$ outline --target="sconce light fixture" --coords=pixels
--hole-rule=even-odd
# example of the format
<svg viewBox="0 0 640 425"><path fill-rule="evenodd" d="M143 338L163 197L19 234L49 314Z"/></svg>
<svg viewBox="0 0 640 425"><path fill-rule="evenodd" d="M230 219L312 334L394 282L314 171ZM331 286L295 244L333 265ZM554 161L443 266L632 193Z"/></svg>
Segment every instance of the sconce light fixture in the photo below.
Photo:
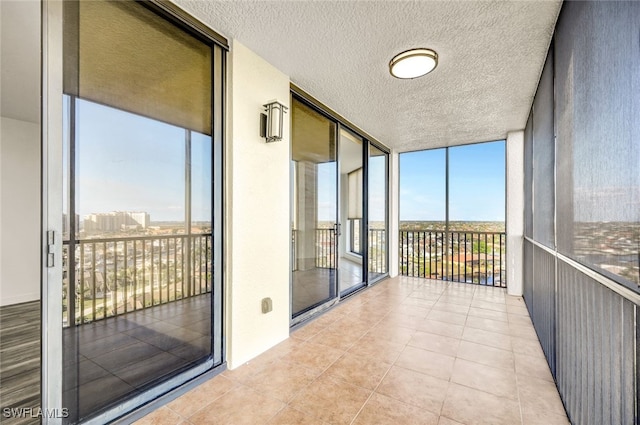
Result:
<svg viewBox="0 0 640 425"><path fill-rule="evenodd" d="M274 100L264 105L266 112L261 114L261 137L265 137L267 143L278 141L282 140L284 127L284 115L287 111L288 108L276 100Z"/></svg>

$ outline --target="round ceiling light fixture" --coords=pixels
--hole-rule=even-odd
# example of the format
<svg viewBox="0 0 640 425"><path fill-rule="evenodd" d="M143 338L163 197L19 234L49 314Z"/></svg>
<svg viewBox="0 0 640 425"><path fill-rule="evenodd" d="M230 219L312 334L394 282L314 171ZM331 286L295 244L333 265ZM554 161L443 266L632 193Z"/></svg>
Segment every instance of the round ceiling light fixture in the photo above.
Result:
<svg viewBox="0 0 640 425"><path fill-rule="evenodd" d="M437 66L438 56L436 52L430 49L422 48L418 48L403 52L395 56L389 63L389 67L391 75L400 79L412 79L420 77L429 73Z"/></svg>

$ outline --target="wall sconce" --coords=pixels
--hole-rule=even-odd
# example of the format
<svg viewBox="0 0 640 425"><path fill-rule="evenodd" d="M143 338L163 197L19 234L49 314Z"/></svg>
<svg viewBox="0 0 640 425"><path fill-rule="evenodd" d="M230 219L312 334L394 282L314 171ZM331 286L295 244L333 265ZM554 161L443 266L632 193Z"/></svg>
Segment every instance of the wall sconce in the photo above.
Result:
<svg viewBox="0 0 640 425"><path fill-rule="evenodd" d="M283 136L284 122L283 116L287 111L288 108L276 100L274 100L264 105L266 114L262 113L261 116L261 137L265 137L267 143L281 140Z"/></svg>

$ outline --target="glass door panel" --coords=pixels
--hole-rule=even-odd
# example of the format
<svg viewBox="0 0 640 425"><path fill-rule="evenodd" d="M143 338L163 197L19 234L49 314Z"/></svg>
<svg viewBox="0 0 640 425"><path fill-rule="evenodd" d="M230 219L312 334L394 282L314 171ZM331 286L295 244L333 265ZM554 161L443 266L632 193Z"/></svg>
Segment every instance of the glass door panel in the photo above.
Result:
<svg viewBox="0 0 640 425"><path fill-rule="evenodd" d="M292 268L292 316L297 316L335 298L337 277L337 216L338 172L336 138L336 124L294 98L292 102Z"/></svg>
<svg viewBox="0 0 640 425"><path fill-rule="evenodd" d="M220 345L212 339L213 315L213 176L219 173L213 166L212 111L213 56L219 57L217 48L196 38L137 3L92 1L67 3L65 11L65 68L64 105L66 170L63 263L63 405L70 410L66 423L80 422L103 413L181 373L210 365Z"/></svg>
<svg viewBox="0 0 640 425"><path fill-rule="evenodd" d="M388 174L388 155L370 143L368 162L368 200L367 204L368 210L368 279L370 283L375 281L388 274L388 258L387 239L388 225L387 209L388 202L387 198L388 194L387 178Z"/></svg>
<svg viewBox="0 0 640 425"><path fill-rule="evenodd" d="M363 139L342 128L340 128L340 147L339 152L340 174L340 216L341 230L338 242L338 257L340 274L340 295L345 295L361 287L365 284L363 265L363 260L366 254L364 241L363 220L364 203L363 198L364 185L363 176L364 172L363 165Z"/></svg>

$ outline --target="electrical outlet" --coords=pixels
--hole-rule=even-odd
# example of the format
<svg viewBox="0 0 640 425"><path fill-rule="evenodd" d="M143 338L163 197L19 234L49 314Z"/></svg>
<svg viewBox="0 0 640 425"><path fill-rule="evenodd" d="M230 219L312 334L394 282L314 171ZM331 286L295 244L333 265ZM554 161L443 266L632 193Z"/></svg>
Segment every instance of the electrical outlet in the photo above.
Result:
<svg viewBox="0 0 640 425"><path fill-rule="evenodd" d="M267 298L262 299L261 306L262 304L262 313L265 314L272 311L273 308L272 303L272 299L267 297Z"/></svg>

